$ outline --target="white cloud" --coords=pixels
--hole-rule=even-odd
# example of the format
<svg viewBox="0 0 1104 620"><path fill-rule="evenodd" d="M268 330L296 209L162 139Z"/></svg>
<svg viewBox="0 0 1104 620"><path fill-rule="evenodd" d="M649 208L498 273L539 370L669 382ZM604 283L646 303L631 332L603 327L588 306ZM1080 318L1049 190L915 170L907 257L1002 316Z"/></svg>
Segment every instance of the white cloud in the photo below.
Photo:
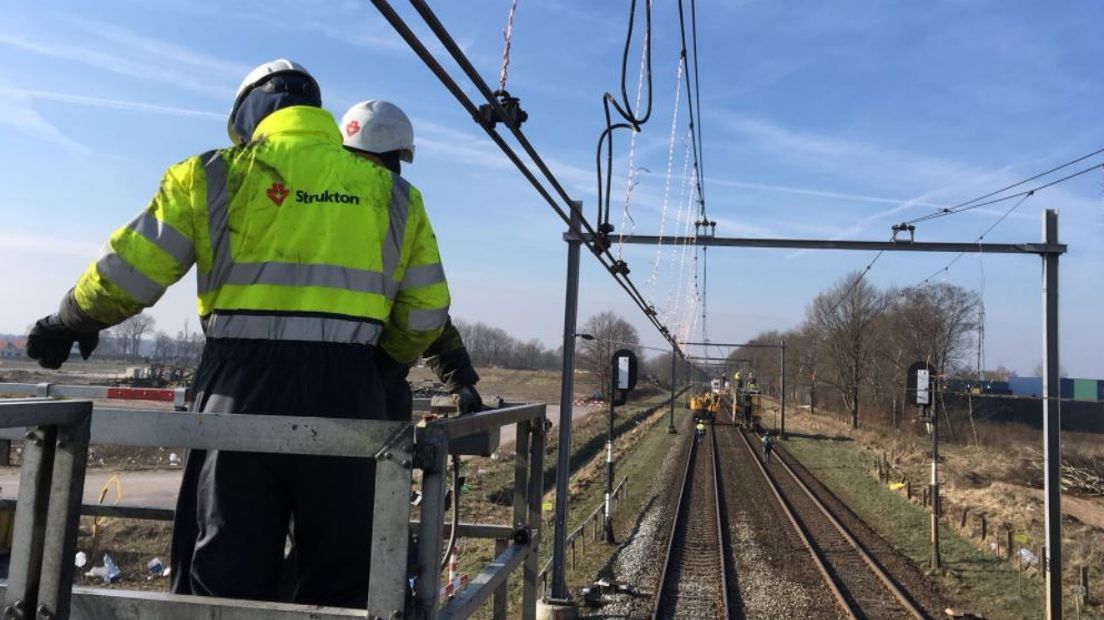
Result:
<svg viewBox="0 0 1104 620"><path fill-rule="evenodd" d="M44 91L20 89L12 89L4 92L8 92L32 98L93 107L160 114L180 117L210 119L225 122L227 114L151 104L141 102L93 97L82 95Z"/></svg>
<svg viewBox="0 0 1104 620"><path fill-rule="evenodd" d="M60 43L42 42L7 33L0 33L0 44L38 54L61 59L137 79L162 83L228 100L232 93L229 86L222 88L212 85L218 83L189 61L173 62L172 58L163 56L158 59L142 48L129 46L119 55L91 48Z"/></svg>
<svg viewBox="0 0 1104 620"><path fill-rule="evenodd" d="M908 201L904 199L873 196L861 194L836 192L793 186L759 183L712 177L707 177L705 181L707 186L734 187L762 191L828 198L851 201L898 205ZM942 208L950 205L934 202L914 201L910 204L917 206L926 206L936 208Z"/></svg>
<svg viewBox="0 0 1104 620"><path fill-rule="evenodd" d="M5 125L28 136L60 146L71 152L82 154L88 154L92 152L90 148L72 139L35 110L29 98L17 90L6 88L6 83L0 78L0 107L5 111L0 117L0 125Z"/></svg>

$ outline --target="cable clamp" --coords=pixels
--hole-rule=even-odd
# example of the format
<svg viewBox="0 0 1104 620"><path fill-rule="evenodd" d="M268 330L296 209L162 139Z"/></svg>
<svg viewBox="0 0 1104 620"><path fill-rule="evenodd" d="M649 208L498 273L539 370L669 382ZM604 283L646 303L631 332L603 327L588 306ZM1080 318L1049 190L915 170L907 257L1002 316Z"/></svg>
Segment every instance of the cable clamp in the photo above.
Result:
<svg viewBox="0 0 1104 620"><path fill-rule="evenodd" d="M915 226L906 222L892 226L892 234L891 241L896 242L899 233L908 232L909 236L909 241L910 243L915 241L914 234Z"/></svg>
<svg viewBox="0 0 1104 620"><path fill-rule="evenodd" d="M611 273L625 275L625 276L629 275L630 271L628 267L626 262L622 260L615 260L610 267Z"/></svg>
<svg viewBox="0 0 1104 620"><path fill-rule="evenodd" d="M595 255L600 255L607 251L611 245L609 236L614 230L614 226L607 222L599 225L596 232L593 236L591 249Z"/></svg>
<svg viewBox="0 0 1104 620"><path fill-rule="evenodd" d="M490 103L484 103L478 107L477 120L486 127L493 128L499 121L511 128L518 129L528 118L528 114L521 108L519 98L511 96L506 90L497 90L492 94L498 99L498 103L505 115L500 115L496 107Z"/></svg>

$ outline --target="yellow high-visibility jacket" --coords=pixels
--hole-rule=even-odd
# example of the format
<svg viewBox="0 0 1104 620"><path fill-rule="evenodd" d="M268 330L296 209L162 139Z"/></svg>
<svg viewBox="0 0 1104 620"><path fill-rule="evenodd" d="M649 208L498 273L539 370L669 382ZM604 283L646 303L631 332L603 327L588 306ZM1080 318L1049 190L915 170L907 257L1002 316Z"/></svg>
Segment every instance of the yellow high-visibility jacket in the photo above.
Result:
<svg viewBox="0 0 1104 620"><path fill-rule="evenodd" d="M412 363L440 333L447 320L450 297L435 238L419 192L400 176L344 150L340 133L329 111L297 105L272 113L258 125L250 143L189 158L167 169L152 203L132 221L112 234L103 254L83 273L71 295L79 309L96 321L114 325L150 306L195 264L197 268L198 309L208 338L234 338L378 345L397 362Z"/></svg>

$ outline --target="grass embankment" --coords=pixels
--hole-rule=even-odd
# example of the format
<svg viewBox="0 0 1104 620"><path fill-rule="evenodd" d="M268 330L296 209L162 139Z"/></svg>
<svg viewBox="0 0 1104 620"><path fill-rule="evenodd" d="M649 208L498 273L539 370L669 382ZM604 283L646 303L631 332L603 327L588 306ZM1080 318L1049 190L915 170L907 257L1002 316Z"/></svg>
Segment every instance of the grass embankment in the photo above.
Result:
<svg viewBox="0 0 1104 620"><path fill-rule="evenodd" d="M880 484L871 471L877 446L867 446L838 431L827 430L831 426L816 423L806 415L790 418L791 435L784 445L805 466L883 537L919 566L927 566L930 558L930 515L927 510ZM990 618L1038 618L1045 614L1043 580L1038 570L1017 571L1017 565L1001 558L975 541L959 535L945 520L951 516L946 513L941 528L941 556L944 570L934 577L942 591L957 604L957 608ZM1064 604L1069 618L1075 617L1074 599L1067 594ZM1082 611L1081 618L1101 618L1099 608ZM999 537L1003 542L1004 532L994 531L989 540Z"/></svg>
<svg viewBox="0 0 1104 620"><path fill-rule="evenodd" d="M625 494L616 509L614 520L615 540L622 541L633 532L637 518L652 486L656 469L679 436L666 433L669 395L655 394L618 408L615 426L615 443L616 481L628 476ZM605 485L605 453L606 413L602 410L575 421L572 430L572 476L569 488L568 532L573 531L603 500ZM504 446L496 463L486 459L474 459L467 468L477 473L476 482L468 482L475 502L466 501L461 517L465 520L499 522L508 507L501 505L501 491L512 484L512 446ZM580 587L589 584L618 546L591 539L590 529L576 543L574 553L568 546L566 579L570 592L576 597ZM493 556L493 544L488 541L465 541L459 571L474 576ZM544 505L554 505L555 461L557 451L556 428L547 437ZM552 511L545 510L540 526L542 534L539 566L543 567L551 555L554 524ZM520 572L509 584L509 618L520 612L521 592ZM489 606L485 606L476 617L490 617ZM676 402L676 416L685 410Z"/></svg>

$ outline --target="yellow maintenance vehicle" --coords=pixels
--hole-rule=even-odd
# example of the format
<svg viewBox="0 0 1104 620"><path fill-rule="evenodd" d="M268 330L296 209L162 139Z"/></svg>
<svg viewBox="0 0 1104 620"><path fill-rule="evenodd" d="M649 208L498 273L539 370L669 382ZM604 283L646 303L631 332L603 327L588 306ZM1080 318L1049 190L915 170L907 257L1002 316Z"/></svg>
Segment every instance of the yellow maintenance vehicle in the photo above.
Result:
<svg viewBox="0 0 1104 620"><path fill-rule="evenodd" d="M690 410L695 420L713 421L721 410L722 394L710 390L696 394L689 398L687 406Z"/></svg>
<svg viewBox="0 0 1104 620"><path fill-rule="evenodd" d="M762 429L762 415L761 394L757 381L751 377L744 386L737 391L735 407L735 417L738 424L744 427L749 428L757 432Z"/></svg>

